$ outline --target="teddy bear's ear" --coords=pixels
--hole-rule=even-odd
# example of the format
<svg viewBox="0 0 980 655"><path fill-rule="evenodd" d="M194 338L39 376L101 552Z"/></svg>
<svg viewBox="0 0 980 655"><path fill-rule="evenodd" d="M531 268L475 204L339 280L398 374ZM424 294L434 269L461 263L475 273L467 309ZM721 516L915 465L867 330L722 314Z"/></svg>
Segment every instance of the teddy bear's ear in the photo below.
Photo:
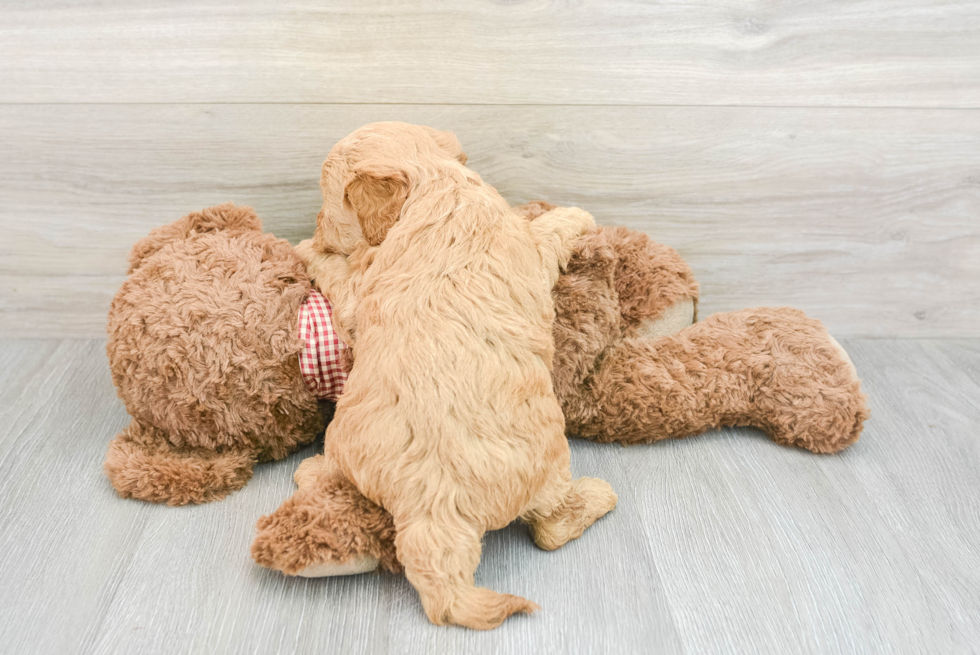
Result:
<svg viewBox="0 0 980 655"><path fill-rule="evenodd" d="M362 168L353 172L345 185L343 202L357 217L364 239L372 246L380 245L390 228L397 222L403 205L407 198L409 186L407 175L403 171L395 169Z"/></svg>

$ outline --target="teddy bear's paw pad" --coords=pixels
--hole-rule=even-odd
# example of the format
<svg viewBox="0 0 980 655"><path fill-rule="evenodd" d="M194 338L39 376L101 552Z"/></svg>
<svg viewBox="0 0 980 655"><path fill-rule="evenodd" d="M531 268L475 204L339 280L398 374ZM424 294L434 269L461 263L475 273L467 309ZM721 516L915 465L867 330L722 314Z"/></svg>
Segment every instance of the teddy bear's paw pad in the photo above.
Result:
<svg viewBox="0 0 980 655"><path fill-rule="evenodd" d="M693 298L682 298L670 306L660 315L655 318L643 321L637 328L637 336L643 338L655 338L672 335L693 324L695 316L695 303Z"/></svg>
<svg viewBox="0 0 980 655"><path fill-rule="evenodd" d="M849 369L851 380L856 382L859 380L856 368L847 352L833 336L828 334L827 336L832 346L838 353L840 357L847 365Z"/></svg>
<svg viewBox="0 0 980 655"><path fill-rule="evenodd" d="M295 573L296 576L310 578L328 577L360 574L375 571L381 563L378 559L370 555L361 555L344 562L329 561L310 565Z"/></svg>

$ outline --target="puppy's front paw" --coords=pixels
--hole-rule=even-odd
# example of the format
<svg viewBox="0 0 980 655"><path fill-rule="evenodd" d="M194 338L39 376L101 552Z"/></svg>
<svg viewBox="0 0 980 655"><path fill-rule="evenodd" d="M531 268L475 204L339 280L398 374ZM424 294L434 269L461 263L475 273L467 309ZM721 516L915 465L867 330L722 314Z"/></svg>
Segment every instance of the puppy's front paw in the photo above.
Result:
<svg viewBox="0 0 980 655"><path fill-rule="evenodd" d="M300 242L298 245L294 247L294 251L303 263L304 265L309 266L311 262L319 253L313 243L313 239L308 239Z"/></svg>
<svg viewBox="0 0 980 655"><path fill-rule="evenodd" d="M575 241L582 236L595 228L595 220L589 212L576 207L558 208L552 211L561 221L559 231L561 242L561 248L558 253L558 262L560 270L564 271L575 248Z"/></svg>
<svg viewBox="0 0 980 655"><path fill-rule="evenodd" d="M594 218L590 213L578 208L570 208L570 210L573 214L573 216L578 232L577 236L580 236L595 227L596 225Z"/></svg>

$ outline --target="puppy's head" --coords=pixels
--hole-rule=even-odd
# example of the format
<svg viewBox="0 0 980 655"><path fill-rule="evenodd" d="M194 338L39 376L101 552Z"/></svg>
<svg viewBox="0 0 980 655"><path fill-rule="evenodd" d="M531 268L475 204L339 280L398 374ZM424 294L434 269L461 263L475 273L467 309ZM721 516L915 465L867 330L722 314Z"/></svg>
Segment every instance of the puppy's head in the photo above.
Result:
<svg viewBox="0 0 980 655"><path fill-rule="evenodd" d="M321 251L350 254L360 242L375 246L382 242L391 226L397 222L403 206L415 186L421 181L448 167L460 167L468 159L453 133L438 131L428 127L396 122L381 122L367 125L353 132L335 145L323 165L320 183L324 204L318 217L314 242Z"/></svg>

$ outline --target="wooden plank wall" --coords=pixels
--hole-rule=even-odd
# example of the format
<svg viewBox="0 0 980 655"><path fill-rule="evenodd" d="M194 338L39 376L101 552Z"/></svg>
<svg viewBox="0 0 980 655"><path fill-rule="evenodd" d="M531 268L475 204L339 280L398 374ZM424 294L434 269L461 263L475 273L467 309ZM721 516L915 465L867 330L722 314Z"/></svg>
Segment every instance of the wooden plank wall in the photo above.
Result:
<svg viewBox="0 0 980 655"><path fill-rule="evenodd" d="M980 320L980 3L949 0L857 0L845 3L708 0L699 3L626 1L528 2L300 2L117 0L0 2L0 336L95 337L103 334L107 306L124 273L127 249L151 228L197 208L229 200L256 206L268 229L294 242L311 234L318 204L317 169L333 142L362 123L393 118L455 130L470 155L470 165L514 203L541 197L590 209L601 223L629 225L681 250L702 282L702 314L770 303L801 306L843 336L979 336Z"/></svg>

